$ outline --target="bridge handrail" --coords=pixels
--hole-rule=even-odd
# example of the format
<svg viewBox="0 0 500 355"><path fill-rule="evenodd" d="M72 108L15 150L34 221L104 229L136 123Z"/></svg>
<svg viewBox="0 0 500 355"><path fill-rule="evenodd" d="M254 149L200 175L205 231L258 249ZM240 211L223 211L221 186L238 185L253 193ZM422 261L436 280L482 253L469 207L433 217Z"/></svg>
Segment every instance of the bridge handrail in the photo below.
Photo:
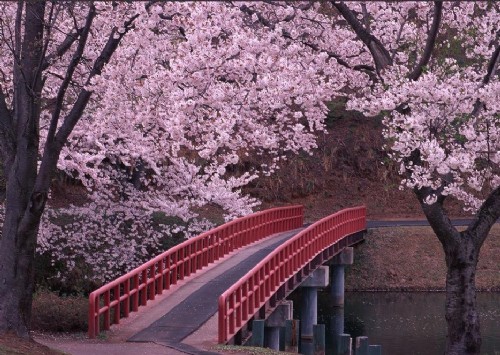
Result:
<svg viewBox="0 0 500 355"><path fill-rule="evenodd" d="M121 317L128 317L130 312L138 311L139 306L145 306L148 300L154 300L156 294L161 294L179 281L192 274L236 249L254 242L272 234L301 227L303 223L303 206L297 205L269 209L236 219L188 240L166 251L140 266L94 291L89 295L88 338L94 338L99 333L100 323L100 316L104 314L104 329L108 330L111 324L118 324Z"/></svg>
<svg viewBox="0 0 500 355"><path fill-rule="evenodd" d="M296 235L277 248L219 297L218 308L219 343L224 344L242 328L249 320L267 301L275 291L323 250L347 236L366 229L366 206L361 206L342 210L318 221Z"/></svg>

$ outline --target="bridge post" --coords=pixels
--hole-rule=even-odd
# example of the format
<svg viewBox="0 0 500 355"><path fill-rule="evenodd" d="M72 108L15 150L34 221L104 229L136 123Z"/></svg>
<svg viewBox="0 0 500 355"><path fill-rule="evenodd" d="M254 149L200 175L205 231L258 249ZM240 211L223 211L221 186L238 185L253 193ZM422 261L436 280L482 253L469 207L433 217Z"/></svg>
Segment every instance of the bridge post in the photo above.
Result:
<svg viewBox="0 0 500 355"><path fill-rule="evenodd" d="M299 286L303 288L303 304L301 308L301 320L300 324L301 328L301 338L310 339L312 340L313 334L313 325L317 324L317 289L326 287L328 284L329 275L327 266L322 266L317 269Z"/></svg>
<svg viewBox="0 0 500 355"><path fill-rule="evenodd" d="M333 257L328 264L330 265L331 279L331 295L333 302L334 306L343 307L344 303L344 274L346 265L352 265L354 260L352 247L346 247L343 251Z"/></svg>
<svg viewBox="0 0 500 355"><path fill-rule="evenodd" d="M252 327L252 346L261 347L265 346L264 345L265 331L265 321L263 320L253 320Z"/></svg>
<svg viewBox="0 0 500 355"><path fill-rule="evenodd" d="M313 343L314 347L314 355L325 355L326 348L325 329L325 325L323 324L317 324L319 325L314 325L313 329L314 333Z"/></svg>
<svg viewBox="0 0 500 355"><path fill-rule="evenodd" d="M293 315L293 301L282 301L265 321L265 325L264 346L270 348L274 350L280 350L280 329L286 326L286 321L292 319Z"/></svg>
<svg viewBox="0 0 500 355"><path fill-rule="evenodd" d="M337 350L339 342L339 335L344 333L344 307L333 307L332 309L333 313L330 319L330 331L329 335L331 337L333 344L334 354L337 354Z"/></svg>
<svg viewBox="0 0 500 355"><path fill-rule="evenodd" d="M284 350L288 352L298 352L299 335L299 331L300 321L295 319L291 319L286 321L285 332L285 348Z"/></svg>
<svg viewBox="0 0 500 355"><path fill-rule="evenodd" d="M369 355L369 346L368 337L364 336L357 336L355 340L355 351L356 355Z"/></svg>
<svg viewBox="0 0 500 355"><path fill-rule="evenodd" d="M350 335L348 334L340 334L339 337L339 341L337 351L338 351L338 355L352 355L352 339Z"/></svg>
<svg viewBox="0 0 500 355"><path fill-rule="evenodd" d="M370 355L381 355L382 353L382 349L381 345L369 345L368 350L369 348L368 353Z"/></svg>

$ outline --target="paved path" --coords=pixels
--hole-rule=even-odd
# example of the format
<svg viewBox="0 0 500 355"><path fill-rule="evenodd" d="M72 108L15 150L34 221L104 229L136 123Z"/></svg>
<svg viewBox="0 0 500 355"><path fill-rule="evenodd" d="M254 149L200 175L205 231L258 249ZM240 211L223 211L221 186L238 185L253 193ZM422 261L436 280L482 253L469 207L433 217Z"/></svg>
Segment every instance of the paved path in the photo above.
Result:
<svg viewBox="0 0 500 355"><path fill-rule="evenodd" d="M392 227L407 226L429 226L428 220L373 220L371 221L367 221L367 229L374 228ZM457 226L467 226L473 219L457 219L452 221L452 225Z"/></svg>

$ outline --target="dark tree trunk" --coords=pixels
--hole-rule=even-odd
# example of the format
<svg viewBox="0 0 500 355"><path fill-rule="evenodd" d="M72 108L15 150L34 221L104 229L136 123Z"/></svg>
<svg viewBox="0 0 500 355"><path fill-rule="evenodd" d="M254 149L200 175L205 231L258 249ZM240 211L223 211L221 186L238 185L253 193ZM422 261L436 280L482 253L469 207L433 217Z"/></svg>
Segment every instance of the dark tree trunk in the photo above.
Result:
<svg viewBox="0 0 500 355"><path fill-rule="evenodd" d="M59 122L68 87L72 81L74 72L81 61L96 11L95 6L90 2L84 26L76 30L77 36L71 33L55 52L45 57L51 28L44 23L46 1L19 1L15 23L13 87L14 94L12 108L8 107L4 90L0 84L0 154L6 179L5 217L0 240L0 334L11 332L23 337L29 337L34 274L33 264L38 232L52 178L55 171L61 150L75 126L81 117L93 92L82 88L62 122ZM66 70L65 75L57 91L56 104L52 115L41 160L39 162L39 131L41 100L41 94L43 86L42 71L48 68L50 60L63 55L72 48L73 43L77 44ZM117 27L113 28L106 43L94 63L87 79L87 84L95 76L100 74L128 31L133 28L137 13L123 23L124 31L119 32ZM57 2L52 2L49 17L54 14L52 6L57 6ZM152 3L146 3L146 9Z"/></svg>
<svg viewBox="0 0 500 355"><path fill-rule="evenodd" d="M476 308L476 299L475 276L478 259L479 249L475 246L472 238L466 233L461 236L462 240L458 243L450 248L445 248L447 269L446 286L446 309L445 313L448 329L447 328L446 354L450 355L475 354L480 354L481 341L479 317Z"/></svg>
<svg viewBox="0 0 500 355"><path fill-rule="evenodd" d="M445 315L447 323L446 355L465 355L480 354L481 341L479 316L477 312L475 277L480 250L493 225L500 216L500 187L496 187L490 194L480 208L477 214L465 231L460 232L453 226L444 209L443 204L446 197L429 188L416 189L415 192L426 216L437 237L441 243L445 254L447 268L446 287L446 302ZM424 202L430 194L438 194L437 202L429 206Z"/></svg>
<svg viewBox="0 0 500 355"><path fill-rule="evenodd" d="M16 64L14 70L14 88L15 90L12 117L2 117L3 122L9 122L14 140L13 151L3 153L10 155L4 165L4 171L7 178L5 209L5 217L0 245L0 332L15 332L20 336L28 337L28 333L33 291L33 261L40 218L44 207L46 195L33 193L37 172L37 159L39 144L40 95L43 86L40 67L43 57L43 43L45 2L29 2L25 4L26 15L22 24L23 3L21 2L18 9L15 31L16 40L15 47Z"/></svg>
<svg viewBox="0 0 500 355"><path fill-rule="evenodd" d="M479 319L476 309L476 302L475 275L479 252L491 228L500 216L500 187L494 188L479 209L475 218L465 231L460 233L452 225L443 207L443 203L446 197L443 193L443 189L433 190L428 187L421 187L414 190L425 214L438 239L441 243L445 252L447 269L446 288L446 318L448 326L446 349L446 355L465 354L479 354L481 343ZM388 66L392 65L392 59L389 52L383 45L381 41L374 37L369 28L364 26L344 2L331 1L332 5L336 8L371 53L378 73ZM435 47L442 17L442 2L434 0L434 12L433 21L427 36L426 44L422 56L408 76L409 80L417 80L423 72L423 68L429 63ZM483 80L483 84L487 84L492 76L496 75L500 56L500 47L497 46L489 62L487 73ZM409 159L417 166L421 166L420 152L416 150ZM474 116L478 115L484 105L478 100L472 112ZM424 202L430 196L437 197L437 201L430 206ZM410 110L401 105L396 110L404 114L409 114Z"/></svg>
<svg viewBox="0 0 500 355"><path fill-rule="evenodd" d="M31 207L33 213L29 212L30 218L22 217L22 209L16 207L24 205L24 198L17 192L9 194L6 200L7 204L18 204L14 208L6 208L6 214L0 246L0 269L1 273L0 298L0 333L11 332L23 337L29 337L28 333L31 314L34 269L33 264L39 220L40 220L41 210L35 206ZM19 220L28 221L29 226Z"/></svg>

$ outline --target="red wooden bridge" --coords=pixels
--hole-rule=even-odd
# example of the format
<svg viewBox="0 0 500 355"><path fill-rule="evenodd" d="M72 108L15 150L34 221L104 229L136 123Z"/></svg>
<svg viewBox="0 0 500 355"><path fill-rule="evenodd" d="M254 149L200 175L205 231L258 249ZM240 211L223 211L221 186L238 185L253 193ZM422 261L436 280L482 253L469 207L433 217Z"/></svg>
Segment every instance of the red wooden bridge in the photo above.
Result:
<svg viewBox="0 0 500 355"><path fill-rule="evenodd" d="M363 240L363 235L366 228L366 211L364 206L346 209L328 216L305 228L303 226L303 206L290 206L261 211L232 221L184 242L170 249L141 266L92 292L89 297L89 322L88 337L94 339L101 329L108 330L112 324L120 324L120 319L128 317L131 312L137 312L150 301L182 280L189 283L189 277L230 254L239 253L240 249L282 232L296 230L288 239L281 239L276 247L247 272L242 276L237 276L237 281L217 295L218 299L208 300L218 310L218 343L238 342L251 319L264 319L280 300L284 299L291 292L312 272L345 248ZM180 342L184 334L172 341Z"/></svg>

